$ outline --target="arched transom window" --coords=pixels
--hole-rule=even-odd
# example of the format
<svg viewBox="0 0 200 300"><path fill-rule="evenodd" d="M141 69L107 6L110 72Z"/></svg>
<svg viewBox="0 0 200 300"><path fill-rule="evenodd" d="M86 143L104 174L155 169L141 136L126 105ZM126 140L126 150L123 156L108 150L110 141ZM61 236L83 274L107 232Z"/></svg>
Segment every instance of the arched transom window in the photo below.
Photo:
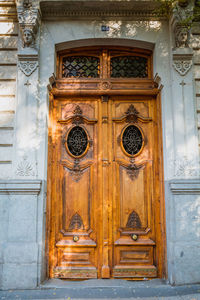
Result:
<svg viewBox="0 0 200 300"><path fill-rule="evenodd" d="M152 55L151 51L147 50L142 51L139 49L124 50L121 48L110 49L108 48L103 49L91 48L87 50L78 49L71 51L64 51L59 54L59 62L58 77L63 79L68 78L66 79L74 78L72 79L90 78L94 79L95 78L131 78L152 79L152 71L151 67L152 63Z"/></svg>

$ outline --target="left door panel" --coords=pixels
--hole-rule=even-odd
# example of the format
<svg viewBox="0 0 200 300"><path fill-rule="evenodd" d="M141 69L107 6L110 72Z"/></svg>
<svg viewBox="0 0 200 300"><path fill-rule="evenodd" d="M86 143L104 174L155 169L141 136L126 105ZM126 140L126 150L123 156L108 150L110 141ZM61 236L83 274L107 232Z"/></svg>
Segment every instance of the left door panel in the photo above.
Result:
<svg viewBox="0 0 200 300"><path fill-rule="evenodd" d="M98 99L85 100L76 98L76 102L72 99L65 100L63 99L54 100L52 112L51 135L52 153L50 162L51 166L51 206L50 210L51 222L49 258L50 273L50 277L59 278L81 279L98 277L98 265L97 261L98 241L99 237L97 236L100 216L99 213L100 201L98 198L98 188L99 184L98 171L98 135Z"/></svg>

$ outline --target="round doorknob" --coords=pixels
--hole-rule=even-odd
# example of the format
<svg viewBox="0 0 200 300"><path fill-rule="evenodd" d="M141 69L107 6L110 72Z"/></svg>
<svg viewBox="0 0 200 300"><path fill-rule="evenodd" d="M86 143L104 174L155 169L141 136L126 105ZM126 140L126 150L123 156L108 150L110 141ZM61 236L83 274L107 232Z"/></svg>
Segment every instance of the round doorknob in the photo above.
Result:
<svg viewBox="0 0 200 300"><path fill-rule="evenodd" d="M73 241L76 242L80 239L79 238L78 236L73 236Z"/></svg>
<svg viewBox="0 0 200 300"><path fill-rule="evenodd" d="M138 239L138 235L136 234L132 234L131 236L134 241L136 241Z"/></svg>

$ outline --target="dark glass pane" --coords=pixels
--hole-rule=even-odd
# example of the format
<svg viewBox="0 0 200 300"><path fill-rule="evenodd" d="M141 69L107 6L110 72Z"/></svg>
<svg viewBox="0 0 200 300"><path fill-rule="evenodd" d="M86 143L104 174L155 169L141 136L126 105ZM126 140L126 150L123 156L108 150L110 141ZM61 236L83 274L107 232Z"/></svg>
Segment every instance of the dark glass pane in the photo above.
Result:
<svg viewBox="0 0 200 300"><path fill-rule="evenodd" d="M62 73L62 77L68 78L72 77L76 77L81 78L81 77L94 78L98 78L99 76L100 63L100 59L96 57L88 56L71 56L69 57L64 57L63 60Z"/></svg>
<svg viewBox="0 0 200 300"><path fill-rule="evenodd" d="M78 126L74 126L70 131L67 138L67 145L69 150L71 154L75 156L79 156L83 154L84 153L86 149L88 144L88 140L87 135L85 131L82 127Z"/></svg>
<svg viewBox="0 0 200 300"><path fill-rule="evenodd" d="M147 58L136 56L122 56L118 57L115 57L111 58L111 77L116 78L143 78L148 77L147 60Z"/></svg>
<svg viewBox="0 0 200 300"><path fill-rule="evenodd" d="M140 130L136 126L132 125L129 125L124 131L122 138L122 143L125 150L128 154L133 155L137 154L141 149L142 148L143 140L142 134Z"/></svg>

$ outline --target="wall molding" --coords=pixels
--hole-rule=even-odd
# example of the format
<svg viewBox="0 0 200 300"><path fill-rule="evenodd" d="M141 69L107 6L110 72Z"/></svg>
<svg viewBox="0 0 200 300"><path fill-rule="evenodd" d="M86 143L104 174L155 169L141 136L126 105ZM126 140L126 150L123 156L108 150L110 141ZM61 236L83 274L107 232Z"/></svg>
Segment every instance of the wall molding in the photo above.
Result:
<svg viewBox="0 0 200 300"><path fill-rule="evenodd" d="M91 38L87 39L71 40L66 42L62 42L54 45L57 52L59 51L76 48L81 47L101 46L119 46L123 45L123 47L132 47L145 49L153 51L155 44L151 42L136 40L137 39L119 38L110 38L106 37L108 38Z"/></svg>
<svg viewBox="0 0 200 300"><path fill-rule="evenodd" d="M187 179L183 180L179 179L181 180L170 180L169 183L169 187L173 195L174 194L180 194L178 195L185 194L189 194L193 195L196 194L200 194L200 179Z"/></svg>
<svg viewBox="0 0 200 300"><path fill-rule="evenodd" d="M63 19L68 18L98 18L107 17L111 18L113 17L128 18L128 17L137 19L141 21L141 18L150 19L156 16L154 10L158 5L154 1L150 0L142 1L126 1L124 6L124 2L113 0L115 1L95 1L87 0L83 2L78 0L74 1L59 1L59 5L54 1L44 1L40 0L40 7L43 20L51 20L63 18Z"/></svg>
<svg viewBox="0 0 200 300"><path fill-rule="evenodd" d="M36 194L36 195L40 193L42 180L0 180L0 194L32 194L30 195Z"/></svg>

